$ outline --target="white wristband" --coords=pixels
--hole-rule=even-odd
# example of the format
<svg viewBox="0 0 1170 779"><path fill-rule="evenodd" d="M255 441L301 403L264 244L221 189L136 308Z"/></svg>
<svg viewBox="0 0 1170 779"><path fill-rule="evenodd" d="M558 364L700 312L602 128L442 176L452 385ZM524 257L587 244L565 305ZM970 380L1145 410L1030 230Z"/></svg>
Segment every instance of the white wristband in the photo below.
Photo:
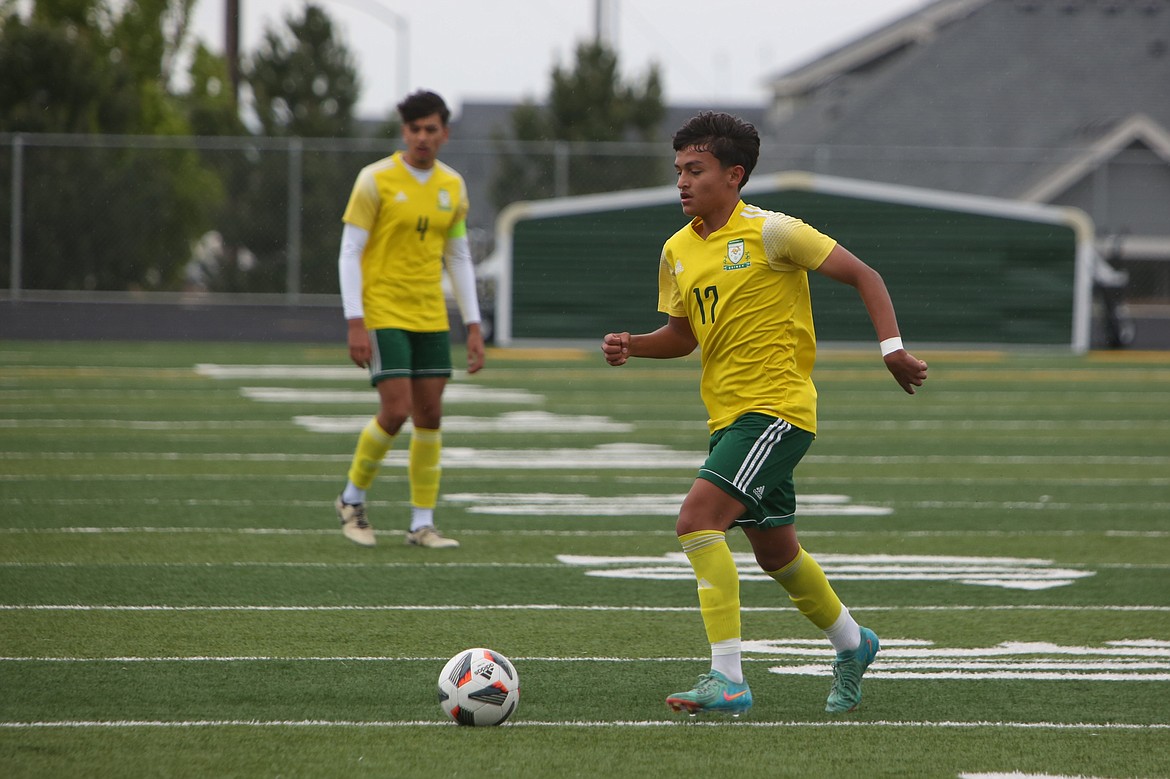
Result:
<svg viewBox="0 0 1170 779"><path fill-rule="evenodd" d="M879 345L883 358L893 352L900 350L904 348L902 340L900 337L892 337L881 341Z"/></svg>

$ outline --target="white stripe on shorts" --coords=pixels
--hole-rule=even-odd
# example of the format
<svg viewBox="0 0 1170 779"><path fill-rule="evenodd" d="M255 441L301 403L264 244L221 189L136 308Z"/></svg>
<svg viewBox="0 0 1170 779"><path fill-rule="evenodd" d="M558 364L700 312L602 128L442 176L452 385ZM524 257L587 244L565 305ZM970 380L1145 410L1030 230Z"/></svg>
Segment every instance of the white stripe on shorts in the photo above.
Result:
<svg viewBox="0 0 1170 779"><path fill-rule="evenodd" d="M776 419L755 442L734 478L733 485L744 494L749 494L750 485L764 463L770 455L773 448L778 444L785 433L792 429L792 425L783 419Z"/></svg>

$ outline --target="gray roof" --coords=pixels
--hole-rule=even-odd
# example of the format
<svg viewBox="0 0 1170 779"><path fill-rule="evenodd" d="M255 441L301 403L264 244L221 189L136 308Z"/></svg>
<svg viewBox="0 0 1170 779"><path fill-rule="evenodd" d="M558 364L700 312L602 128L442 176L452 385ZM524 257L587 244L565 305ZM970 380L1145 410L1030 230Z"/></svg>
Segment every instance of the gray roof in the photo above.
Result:
<svg viewBox="0 0 1170 779"><path fill-rule="evenodd" d="M1035 190L1044 178L1136 116L1144 116L1154 133L1170 126L1170 0L940 0L846 47L773 79L776 103L761 165L767 170L814 166L829 160L835 174L1008 197ZM1144 147L1159 145L1139 138Z"/></svg>

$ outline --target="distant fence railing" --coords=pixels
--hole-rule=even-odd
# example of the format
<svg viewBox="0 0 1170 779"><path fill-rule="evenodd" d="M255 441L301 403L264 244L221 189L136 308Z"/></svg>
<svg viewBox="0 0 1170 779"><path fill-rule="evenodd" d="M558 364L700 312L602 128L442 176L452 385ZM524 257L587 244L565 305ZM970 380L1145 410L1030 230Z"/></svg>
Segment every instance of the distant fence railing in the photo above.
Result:
<svg viewBox="0 0 1170 779"><path fill-rule="evenodd" d="M397 139L128 136L0 133L0 285L14 301L26 291L198 291L277 294L294 304L304 295L337 294L336 266L343 211L359 169L396 149ZM454 139L445 146L441 158L464 175L473 204L469 220L475 260L483 260L493 248L496 216L509 202L673 184L672 156L667 142L595 143ZM1079 149L1026 149L797 146L770 140L758 172L800 169L830 175L1004 197L1006 193L990 190L1006 178L1031 182L1085 154ZM1129 245L1150 248L1121 261L1132 277L1126 294L1134 301L1170 302L1170 228L1163 218L1170 203L1140 196L1116 184L1127 177L1166 181L1168 167L1154 155L1121 152L1079 186L1077 206L1091 215L1099 235L1139 236ZM1161 218L1161 238L1140 225Z"/></svg>

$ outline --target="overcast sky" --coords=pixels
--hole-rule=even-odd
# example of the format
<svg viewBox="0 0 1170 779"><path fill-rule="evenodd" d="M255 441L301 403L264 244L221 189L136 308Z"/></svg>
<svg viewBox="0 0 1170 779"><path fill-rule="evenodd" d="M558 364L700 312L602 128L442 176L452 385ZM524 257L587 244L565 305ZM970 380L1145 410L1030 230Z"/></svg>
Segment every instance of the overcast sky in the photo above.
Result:
<svg viewBox="0 0 1170 779"><path fill-rule="evenodd" d="M553 66L573 64L576 44L594 38L600 2L603 33L618 51L622 76L627 82L643 77L653 62L660 67L668 104L693 104L716 100L729 104L763 105L765 78L801 64L856 37L932 3L928 0L429 0L315 0L337 24L339 34L356 58L363 88L358 113L368 119L388 115L404 89L424 87L441 93L457 114L464 101L545 99ZM255 49L267 28L281 27L286 16L301 16L305 0L241 0L241 45L245 54ZM224 50L224 0L197 0L195 31L215 52ZM402 40L409 55L404 65L399 53Z"/></svg>

